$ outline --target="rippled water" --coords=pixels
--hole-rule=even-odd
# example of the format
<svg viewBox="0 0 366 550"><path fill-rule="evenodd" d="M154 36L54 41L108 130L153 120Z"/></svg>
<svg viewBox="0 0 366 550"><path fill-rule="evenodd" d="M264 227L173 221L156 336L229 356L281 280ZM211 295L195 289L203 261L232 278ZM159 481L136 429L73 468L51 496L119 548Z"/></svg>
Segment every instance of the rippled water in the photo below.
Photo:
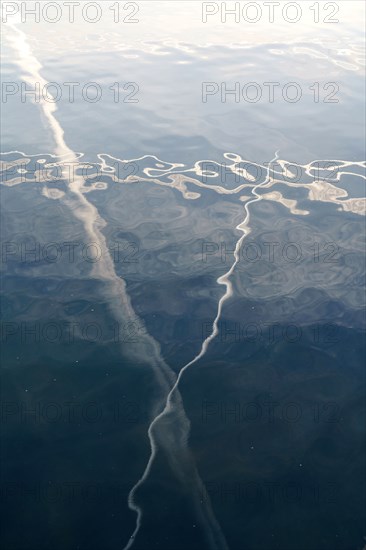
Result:
<svg viewBox="0 0 366 550"><path fill-rule="evenodd" d="M364 447L365 219L364 38L361 24L365 11L362 2L339 2L338 23L315 23L309 2L302 2L302 20L292 24L279 17L271 24L264 17L255 24L212 16L203 24L201 1L138 2L138 24L115 24L107 1L100 22L90 25L77 14L75 23L23 22L16 15L3 25L3 81L19 87L17 94L4 90L1 163L2 251L2 415L3 447L1 496L5 547L13 550L54 549L137 549L362 550L366 534L362 517L365 503ZM19 91L56 83L63 91L60 101L33 100ZM103 94L98 102L86 101L79 91L90 82L98 83ZM260 83L262 96L256 103L242 93L245 83ZM296 103L285 99L282 92L287 83L295 83L302 96ZM223 85L232 90L238 81L241 96L221 95ZM77 82L73 103L66 94L66 82ZM273 101L269 101L266 82L278 82ZM202 98L202 83L210 83L212 95ZM119 101L115 97L115 82L122 86Z"/></svg>

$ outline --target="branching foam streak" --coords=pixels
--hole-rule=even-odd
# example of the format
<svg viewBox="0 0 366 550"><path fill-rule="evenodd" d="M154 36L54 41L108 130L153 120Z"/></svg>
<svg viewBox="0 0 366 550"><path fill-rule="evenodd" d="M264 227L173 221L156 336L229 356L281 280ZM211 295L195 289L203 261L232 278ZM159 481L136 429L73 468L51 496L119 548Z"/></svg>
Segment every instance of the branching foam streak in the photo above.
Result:
<svg viewBox="0 0 366 550"><path fill-rule="evenodd" d="M236 243L234 254L234 261L228 271L223 275L217 279L218 284L226 286L226 291L219 301L216 316L213 322L211 334L204 340L200 352L188 363L181 369L173 386L168 394L165 406L162 412L157 415L150 425L148 432L151 448L151 454L145 470L142 476L132 489L129 495L129 507L137 513L136 528L124 550L131 548L141 526L142 512L141 508L135 503L135 495L137 490L147 479L151 471L153 463L159 449L157 444L159 423L169 415L173 416L177 399L176 395L181 378L188 368L198 361L205 355L209 345L219 333L218 325L222 312L223 305L233 294L232 284L230 279L239 260L240 248L244 239L251 232L248 226L250 219L250 205L261 200L261 196L257 193L257 189L266 185L270 182L270 177L269 173L271 164L278 159L278 150L274 158L269 162L267 170L267 176L265 180L252 188L251 192L256 197L246 202L244 207L246 214L244 220L235 228L243 233ZM220 540L210 541L217 544L216 548L220 548ZM170 428L174 431L174 425Z"/></svg>

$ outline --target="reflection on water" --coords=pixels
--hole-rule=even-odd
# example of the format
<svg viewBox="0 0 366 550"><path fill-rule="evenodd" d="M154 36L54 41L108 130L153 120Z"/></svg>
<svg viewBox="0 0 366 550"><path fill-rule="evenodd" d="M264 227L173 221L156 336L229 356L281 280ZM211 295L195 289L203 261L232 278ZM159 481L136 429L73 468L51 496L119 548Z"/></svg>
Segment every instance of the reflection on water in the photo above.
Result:
<svg viewBox="0 0 366 550"><path fill-rule="evenodd" d="M332 202L340 205L339 209L365 215L365 197L349 197L350 193L362 192L361 184L365 178L366 161L317 160L305 165L300 165L280 159L262 165L243 159L239 154L227 153L223 155L226 160L221 163L210 160L197 161L192 168L188 168L183 164L175 164L164 162L154 156L146 156L137 159L123 160L104 154L97 154L98 160L94 162L84 162L81 154L66 155L57 158L53 155L34 155L28 156L23 153L13 152L3 155L2 170L2 184L9 186L27 183L44 184L43 192L50 198L61 198L69 183L78 180L81 193L107 189L110 183L136 184L140 182L148 182L172 188L180 192L185 199L196 200L201 198L203 190L207 189L223 195L240 195L234 198L245 203L248 198L244 190L249 194L253 188L259 185L266 190L276 186L276 191L261 193L262 198L280 202L293 213L299 215L307 215L310 211L298 209L300 200L283 197L278 188L285 192L287 188L294 187L303 190L302 201L311 201ZM63 170L67 172L63 182L57 175ZM52 182L57 182L58 193L53 193L56 189L51 189ZM264 180L269 169L269 181ZM339 187L344 183L346 188ZM291 188L287 192L291 196ZM297 196L302 194L298 190Z"/></svg>
<svg viewBox="0 0 366 550"><path fill-rule="evenodd" d="M1 169L2 225L2 333L5 400L2 406L5 447L5 478L2 483L3 515L11 528L15 509L23 529L5 533L7 548L100 548L173 549L232 548L299 550L361 549L363 543L364 457L361 440L364 417L363 372L365 317L365 202L361 95L364 90L362 51L358 17L344 13L343 25L313 27L308 13L300 28L283 23L243 29L234 24L202 23L200 2L174 2L174 14L165 3L144 2L139 33L125 26L123 35L104 19L91 35L81 20L78 34L63 21L55 34L48 25L21 24L19 20L7 25L4 72L8 80L38 83L99 80L104 86L120 80L138 82L142 94L137 104L116 104L111 96L95 106L85 101L23 102L15 94L8 99ZM201 82L296 81L306 90L326 74L328 82L338 82L342 100L335 104L312 101L311 93L298 104L278 101L254 104L202 99Z"/></svg>

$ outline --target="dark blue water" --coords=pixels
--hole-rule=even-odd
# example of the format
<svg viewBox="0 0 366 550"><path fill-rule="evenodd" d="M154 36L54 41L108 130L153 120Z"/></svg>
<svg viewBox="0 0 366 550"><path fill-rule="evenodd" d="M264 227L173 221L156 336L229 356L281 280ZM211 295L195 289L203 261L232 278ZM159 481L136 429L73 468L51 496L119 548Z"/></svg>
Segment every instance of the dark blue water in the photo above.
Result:
<svg viewBox="0 0 366 550"><path fill-rule="evenodd" d="M221 21L220 11L203 23L201 1L137 2L139 23L113 23L112 3L103 3L101 20L91 25L77 13L73 24L63 15L58 23L13 17L3 27L3 104L1 185L1 352L2 378L1 539L8 550L112 550L125 548L167 550L363 550L366 535L365 510L365 250L364 9L361 2L338 2L337 23L324 23L325 5L320 1L320 23L315 23L309 2L302 2L301 20L291 24L278 15L274 22ZM34 100L23 91L54 82L63 93L59 101ZM79 92L89 83L97 83L102 91L101 99L92 103ZM262 97L254 103L246 83L259 85ZM278 82L273 100L269 100L267 82ZM68 95L67 82L76 82L74 102ZM221 94L239 84L240 96ZM290 101L295 89L302 92L298 102ZM204 82L212 93L202 98Z"/></svg>

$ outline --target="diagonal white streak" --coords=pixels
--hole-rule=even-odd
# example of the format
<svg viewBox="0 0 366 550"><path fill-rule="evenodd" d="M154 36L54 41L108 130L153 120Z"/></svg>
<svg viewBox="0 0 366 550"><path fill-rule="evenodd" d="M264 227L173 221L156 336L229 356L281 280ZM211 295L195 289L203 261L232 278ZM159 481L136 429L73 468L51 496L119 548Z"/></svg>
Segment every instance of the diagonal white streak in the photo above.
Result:
<svg viewBox="0 0 366 550"><path fill-rule="evenodd" d="M81 221L88 236L93 242L97 242L101 252L100 261L93 264L93 276L105 282L107 295L116 319L138 321L126 291L125 282L118 276L104 235L101 230L106 224L95 206L87 200L82 191L83 177L76 175L71 178L67 167L62 169L62 176L68 183L69 193L62 199L72 210L77 218ZM190 489L194 507L210 545L213 550L227 550L227 544L214 515L208 498L202 503L201 498L204 487L187 445L190 424L184 410L179 392L174 385L177 417L174 427L174 434L165 432L161 444L176 475L184 485ZM146 332L139 340L138 344L130 352L131 358L150 364L158 380L162 395L155 407L154 414L164 406L165 398L175 379L175 374L161 357L159 344ZM23 77L32 85L39 83L44 86L47 82L41 75L42 66L32 52L27 40L26 34L13 25L8 25L14 32L10 39L19 56L19 64L24 73ZM39 104L43 115L52 133L55 143L55 156L65 157L69 163L78 161L77 154L69 148L64 139L64 131L55 115L57 108L55 104L41 99ZM143 510L133 504L130 497L129 502L130 508L137 511L137 530L139 529ZM151 429L150 425L149 434L151 444ZM179 457L176 453L175 449L179 449Z"/></svg>
<svg viewBox="0 0 366 550"><path fill-rule="evenodd" d="M256 190L270 182L270 175L269 175L271 164L278 159L278 150L274 158L269 162L267 170L267 176L263 182L253 187L251 191L255 198L246 202L244 207L246 214L244 220L235 228L243 233L236 243L234 254L234 260L229 270L223 275L217 279L217 283L226 287L226 291L219 301L216 316L213 322L211 334L203 341L200 352L189 362L181 369L173 386L167 396L164 409L154 418L149 427L148 432L151 449L150 457L145 470L142 476L132 489L129 495L129 507L137 513L136 527L129 541L124 550L128 550L132 546L136 536L140 530L142 517L142 510L135 502L135 494L139 487L145 482L149 475L159 448L157 442L159 435L159 423L166 417L170 415L174 417L174 406L173 399L176 395L181 378L188 368L201 359L205 354L209 345L219 333L218 324L221 316L224 303L233 295L232 283L230 279L239 261L240 248L244 239L251 232L248 226L250 219L250 205L262 199ZM174 431L174 425L170 428Z"/></svg>

